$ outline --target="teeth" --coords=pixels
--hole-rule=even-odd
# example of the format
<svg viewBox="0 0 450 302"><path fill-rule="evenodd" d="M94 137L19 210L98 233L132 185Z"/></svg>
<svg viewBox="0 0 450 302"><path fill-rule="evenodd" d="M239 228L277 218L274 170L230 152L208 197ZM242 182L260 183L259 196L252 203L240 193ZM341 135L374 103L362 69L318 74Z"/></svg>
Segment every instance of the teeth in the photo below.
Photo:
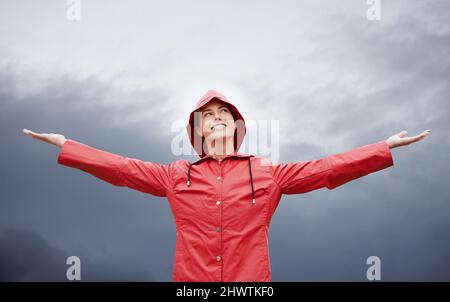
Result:
<svg viewBox="0 0 450 302"><path fill-rule="evenodd" d="M224 124L217 124L219 125L214 125L212 128L211 126L212 131L215 127L220 126L226 127L226 125Z"/></svg>

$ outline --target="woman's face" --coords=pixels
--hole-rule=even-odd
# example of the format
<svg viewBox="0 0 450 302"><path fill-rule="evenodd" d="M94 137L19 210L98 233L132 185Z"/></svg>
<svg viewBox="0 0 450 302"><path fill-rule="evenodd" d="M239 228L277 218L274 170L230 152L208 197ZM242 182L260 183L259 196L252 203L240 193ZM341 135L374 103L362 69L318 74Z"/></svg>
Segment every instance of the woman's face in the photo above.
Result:
<svg viewBox="0 0 450 302"><path fill-rule="evenodd" d="M212 100L208 104L201 108L201 120L200 127L196 127L197 134L203 136L206 140L210 140L227 138L233 139L235 131L235 124L233 116L227 104L219 100Z"/></svg>

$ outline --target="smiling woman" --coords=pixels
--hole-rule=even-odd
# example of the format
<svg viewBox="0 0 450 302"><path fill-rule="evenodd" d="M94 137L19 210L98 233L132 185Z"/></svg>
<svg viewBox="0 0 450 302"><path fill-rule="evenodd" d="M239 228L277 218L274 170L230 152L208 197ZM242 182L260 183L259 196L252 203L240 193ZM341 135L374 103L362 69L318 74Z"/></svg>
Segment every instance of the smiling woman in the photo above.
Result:
<svg viewBox="0 0 450 302"><path fill-rule="evenodd" d="M245 121L237 109L225 96L214 90L209 90L197 103L190 115L187 129L190 141L201 158L193 163L180 159L165 165L126 157L100 150L55 133L41 134L24 129L24 133L38 139L61 147L57 163L79 169L116 186L124 186L153 195L167 198L174 216L177 230L173 277L173 281L271 281L271 269L268 248L268 237L270 223L283 194L299 194L323 188L333 189L353 180L394 165L390 149L418 141L428 135L428 130L414 137L406 137L406 130L378 142L316 160L274 164L258 156L237 152L246 132ZM205 147L196 145L195 139L205 140Z"/></svg>

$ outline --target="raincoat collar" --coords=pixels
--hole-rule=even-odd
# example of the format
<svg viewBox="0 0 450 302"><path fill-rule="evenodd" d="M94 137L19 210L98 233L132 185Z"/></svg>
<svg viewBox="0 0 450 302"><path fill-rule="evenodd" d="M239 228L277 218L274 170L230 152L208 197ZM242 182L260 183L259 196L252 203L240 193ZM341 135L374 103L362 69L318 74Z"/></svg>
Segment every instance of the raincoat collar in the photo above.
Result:
<svg viewBox="0 0 450 302"><path fill-rule="evenodd" d="M254 155L250 155L239 153L235 151L233 154L227 155L224 159L231 157L244 158L246 158L248 162L249 173L251 189L252 201L253 206L256 203L254 185L253 181L252 168L251 161L251 157L254 157ZM205 156L199 160L193 163L189 163L187 176L187 180L186 184L188 188L189 187L191 186L191 176L190 178L192 166L197 164L203 161L208 158L212 158L212 156L211 155L207 155Z"/></svg>
<svg viewBox="0 0 450 302"><path fill-rule="evenodd" d="M224 158L223 157L222 162L223 160L231 157L246 158L254 157L254 155L251 155L242 153L235 151L233 153L228 155ZM212 155L210 155L208 154L196 161L191 163L191 165L195 165L200 163L204 161L209 158L214 159Z"/></svg>

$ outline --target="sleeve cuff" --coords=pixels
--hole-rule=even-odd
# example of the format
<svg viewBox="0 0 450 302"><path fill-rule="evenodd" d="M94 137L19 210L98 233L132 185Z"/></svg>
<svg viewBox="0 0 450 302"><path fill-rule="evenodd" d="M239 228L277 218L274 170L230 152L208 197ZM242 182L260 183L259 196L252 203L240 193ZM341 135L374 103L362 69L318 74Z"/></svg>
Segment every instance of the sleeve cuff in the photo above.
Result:
<svg viewBox="0 0 450 302"><path fill-rule="evenodd" d="M63 165L65 165L70 157L71 154L76 153L76 151L74 149L76 146L80 144L80 143L74 140L70 139L66 139L65 143L63 145L60 149L57 159L57 163Z"/></svg>
<svg viewBox="0 0 450 302"><path fill-rule="evenodd" d="M393 156L391 150L385 140L382 140L375 144L380 148L380 152L382 156L385 160L385 167L389 167L394 165L394 161Z"/></svg>

